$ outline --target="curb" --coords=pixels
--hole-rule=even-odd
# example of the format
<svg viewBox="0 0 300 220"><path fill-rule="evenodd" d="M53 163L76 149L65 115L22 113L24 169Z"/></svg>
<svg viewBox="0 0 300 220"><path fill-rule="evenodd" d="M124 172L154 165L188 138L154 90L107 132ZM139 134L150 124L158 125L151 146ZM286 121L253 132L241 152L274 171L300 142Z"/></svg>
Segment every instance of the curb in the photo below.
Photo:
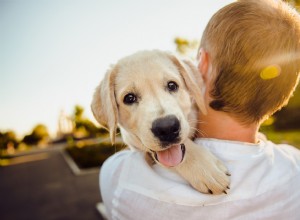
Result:
<svg viewBox="0 0 300 220"><path fill-rule="evenodd" d="M83 175L98 173L100 172L100 167L84 169L80 169L75 162L71 157L65 150L61 150L61 153L64 159L68 165L74 175L78 176Z"/></svg>

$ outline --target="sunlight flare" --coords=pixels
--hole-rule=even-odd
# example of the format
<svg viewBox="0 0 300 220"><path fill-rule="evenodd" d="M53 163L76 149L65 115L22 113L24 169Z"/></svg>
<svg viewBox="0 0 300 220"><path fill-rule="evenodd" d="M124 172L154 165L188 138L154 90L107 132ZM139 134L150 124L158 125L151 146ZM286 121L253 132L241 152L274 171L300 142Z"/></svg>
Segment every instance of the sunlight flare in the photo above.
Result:
<svg viewBox="0 0 300 220"><path fill-rule="evenodd" d="M266 67L260 72L260 77L265 80L267 80L275 78L279 76L281 71L281 70L280 66L276 65L270 65Z"/></svg>

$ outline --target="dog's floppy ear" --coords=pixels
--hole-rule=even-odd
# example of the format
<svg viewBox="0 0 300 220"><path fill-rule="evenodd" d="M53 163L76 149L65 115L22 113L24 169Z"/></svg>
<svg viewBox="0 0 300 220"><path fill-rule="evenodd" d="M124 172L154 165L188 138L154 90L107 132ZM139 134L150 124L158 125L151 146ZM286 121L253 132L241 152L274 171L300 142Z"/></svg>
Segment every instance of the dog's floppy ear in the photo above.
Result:
<svg viewBox="0 0 300 220"><path fill-rule="evenodd" d="M94 94L92 102L91 107L93 114L96 119L100 124L101 125L109 130L112 144L116 143L115 142L115 138L117 126L118 117L117 110L117 105L115 97L114 87L114 83L117 72L117 68L116 67L112 67L112 69L108 70L104 78L96 89L96 90Z"/></svg>
<svg viewBox="0 0 300 220"><path fill-rule="evenodd" d="M203 80L200 75L200 74L197 69L191 62L187 60L181 61L175 56L169 54L169 57L180 73L191 95L195 100L197 105L203 114L206 114L207 112L205 105L204 99L204 95L202 91L202 89L204 86Z"/></svg>

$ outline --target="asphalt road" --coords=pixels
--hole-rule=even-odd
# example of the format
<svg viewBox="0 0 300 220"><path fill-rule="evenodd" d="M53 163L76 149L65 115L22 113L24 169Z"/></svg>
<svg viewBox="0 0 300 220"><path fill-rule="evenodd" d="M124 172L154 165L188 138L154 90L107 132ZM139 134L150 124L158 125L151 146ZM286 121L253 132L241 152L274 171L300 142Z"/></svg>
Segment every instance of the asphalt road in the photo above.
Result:
<svg viewBox="0 0 300 220"><path fill-rule="evenodd" d="M102 220L102 218L96 209L96 203L101 201L98 184L98 173L87 174L79 176L73 174L62 156L61 151L50 151L37 154L16 158L15 165L0 167L0 220L7 220L70 220L82 219L85 220Z"/></svg>

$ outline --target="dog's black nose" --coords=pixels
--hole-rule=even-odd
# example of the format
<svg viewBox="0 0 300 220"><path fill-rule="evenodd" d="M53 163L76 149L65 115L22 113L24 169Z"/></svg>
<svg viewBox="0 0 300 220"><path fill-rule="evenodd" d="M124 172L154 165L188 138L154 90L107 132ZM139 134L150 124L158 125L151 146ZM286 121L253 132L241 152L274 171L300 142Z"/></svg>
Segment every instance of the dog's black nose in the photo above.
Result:
<svg viewBox="0 0 300 220"><path fill-rule="evenodd" d="M181 129L179 120L174 115L170 115L163 118L156 119L152 124L152 126L151 130L155 137L157 137L162 143L167 144L174 143L179 141L179 137L180 129Z"/></svg>

